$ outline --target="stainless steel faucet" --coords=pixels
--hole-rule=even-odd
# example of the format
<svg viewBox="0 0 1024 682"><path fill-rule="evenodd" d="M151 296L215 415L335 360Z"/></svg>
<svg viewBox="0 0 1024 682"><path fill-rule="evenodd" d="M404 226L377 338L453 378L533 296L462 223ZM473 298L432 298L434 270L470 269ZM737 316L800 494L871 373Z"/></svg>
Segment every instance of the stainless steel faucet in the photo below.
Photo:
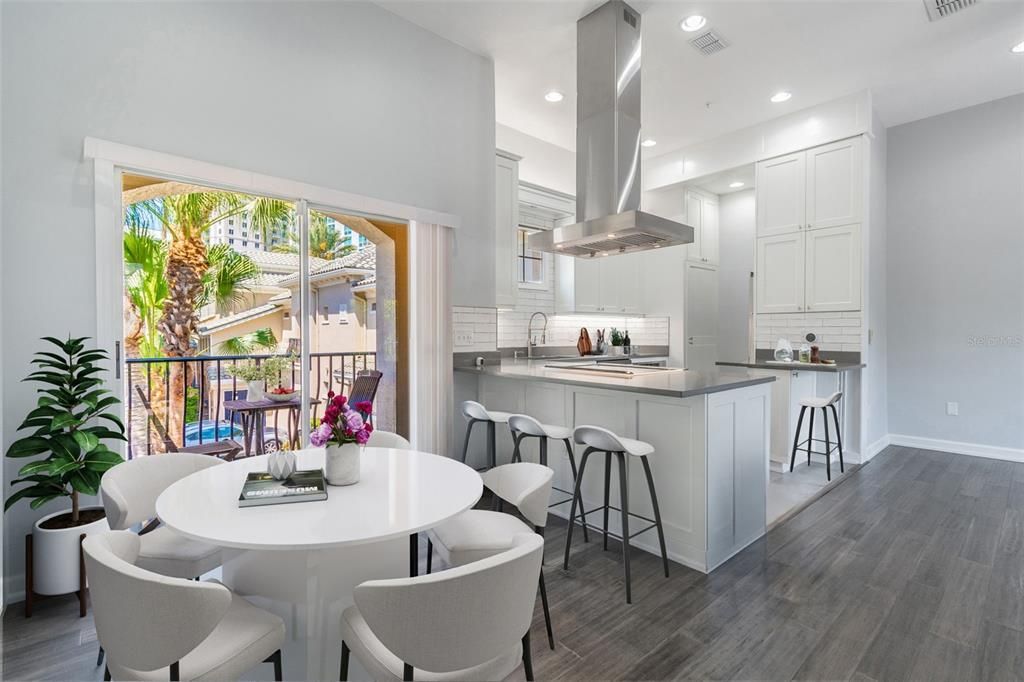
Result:
<svg viewBox="0 0 1024 682"><path fill-rule="evenodd" d="M546 329L548 322L547 314L537 311L531 315L528 325L528 342L527 357L528 359L533 357L533 349L536 345L533 333L533 323L536 316L540 315L543 319L543 327L541 331L541 344L546 343Z"/></svg>

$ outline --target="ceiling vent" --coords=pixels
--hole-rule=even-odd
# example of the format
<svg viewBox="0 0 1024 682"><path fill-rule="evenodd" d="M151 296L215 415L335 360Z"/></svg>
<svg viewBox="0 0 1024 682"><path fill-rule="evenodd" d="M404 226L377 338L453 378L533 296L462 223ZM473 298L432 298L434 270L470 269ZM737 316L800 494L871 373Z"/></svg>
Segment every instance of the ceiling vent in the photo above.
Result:
<svg viewBox="0 0 1024 682"><path fill-rule="evenodd" d="M728 43L718 34L713 30L709 30L690 40L690 44L704 55L710 55L718 52L728 47Z"/></svg>
<svg viewBox="0 0 1024 682"><path fill-rule="evenodd" d="M978 0L923 0L929 20L934 21L947 17L971 6L977 4Z"/></svg>

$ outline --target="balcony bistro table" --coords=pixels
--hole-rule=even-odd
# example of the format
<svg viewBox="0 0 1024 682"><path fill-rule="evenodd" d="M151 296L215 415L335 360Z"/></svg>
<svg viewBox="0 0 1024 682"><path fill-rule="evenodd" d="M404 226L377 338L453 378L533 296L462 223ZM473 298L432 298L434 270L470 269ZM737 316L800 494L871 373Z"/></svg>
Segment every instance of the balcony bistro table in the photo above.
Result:
<svg viewBox="0 0 1024 682"><path fill-rule="evenodd" d="M439 524L474 506L482 494L482 480L474 470L453 459L417 451L366 447L361 458L361 480L352 486L328 487L328 500L322 501L238 508L238 497L248 471L265 471L267 456L250 457L196 472L168 487L156 501L157 517L171 529L189 538L223 547L223 582L255 604L279 614L286 622L287 636L283 652L284 680L336 680L339 672L341 611L352 603L353 587L367 580L408 576L415 555L414 534ZM316 469L324 467L324 449L298 450L298 469ZM349 679L369 679L354 659Z"/></svg>
<svg viewBox="0 0 1024 682"><path fill-rule="evenodd" d="M267 412L288 409L288 427L292 449L298 449L301 445L300 415L301 411L301 395L286 401L274 401L267 398L258 401L238 400L228 400L223 403L224 413L237 412L240 418L243 431L243 439L244 457L252 455L254 444L256 454L265 454L265 434ZM310 405L320 404L318 399L312 399Z"/></svg>

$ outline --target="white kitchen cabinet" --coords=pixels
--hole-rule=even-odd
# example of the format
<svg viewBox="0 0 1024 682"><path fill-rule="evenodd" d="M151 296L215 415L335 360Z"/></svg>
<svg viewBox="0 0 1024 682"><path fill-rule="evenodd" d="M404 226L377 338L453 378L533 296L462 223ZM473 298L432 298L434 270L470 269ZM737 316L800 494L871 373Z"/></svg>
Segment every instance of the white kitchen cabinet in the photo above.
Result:
<svg viewBox="0 0 1024 682"><path fill-rule="evenodd" d="M861 149L859 137L813 148L807 151L806 212L807 229L829 228L861 222L863 203Z"/></svg>
<svg viewBox="0 0 1024 682"><path fill-rule="evenodd" d="M854 311L861 309L862 274L860 225L854 225L810 230L805 233L805 307L808 312Z"/></svg>
<svg viewBox="0 0 1024 682"><path fill-rule="evenodd" d="M495 304L501 306L515 305L517 295L517 280L515 271L516 251L516 240L519 222L519 203L518 199L519 177L518 165L520 157L498 150L495 159L495 180L496 184L494 233L495 239Z"/></svg>
<svg viewBox="0 0 1024 682"><path fill-rule="evenodd" d="M575 258L559 256L556 265L556 312L589 312L635 314L643 312L643 271L644 253L631 253L612 256L589 258Z"/></svg>
<svg viewBox="0 0 1024 682"><path fill-rule="evenodd" d="M803 232L757 238L756 282L757 288L757 313L781 313L800 312L804 309L805 296L804 275L805 245Z"/></svg>
<svg viewBox="0 0 1024 682"><path fill-rule="evenodd" d="M759 162L756 171L756 195L757 233L759 237L798 232L806 223L806 152L798 152L784 156Z"/></svg>
<svg viewBox="0 0 1024 682"><path fill-rule="evenodd" d="M687 260L712 265L718 265L719 241L719 209L718 202L716 197L691 190L687 190L685 198L686 213L682 221L694 228L694 241L686 246Z"/></svg>

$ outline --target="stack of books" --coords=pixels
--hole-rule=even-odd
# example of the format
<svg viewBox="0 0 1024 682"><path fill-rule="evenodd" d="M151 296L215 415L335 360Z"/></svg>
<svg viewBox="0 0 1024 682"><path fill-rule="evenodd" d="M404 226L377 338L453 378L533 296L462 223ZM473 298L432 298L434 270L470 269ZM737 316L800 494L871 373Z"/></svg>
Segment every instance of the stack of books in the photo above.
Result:
<svg viewBox="0 0 1024 682"><path fill-rule="evenodd" d="M283 480L275 479L267 472L249 472L238 499L238 507L246 507L326 500L328 496L323 469L295 471L291 476Z"/></svg>

